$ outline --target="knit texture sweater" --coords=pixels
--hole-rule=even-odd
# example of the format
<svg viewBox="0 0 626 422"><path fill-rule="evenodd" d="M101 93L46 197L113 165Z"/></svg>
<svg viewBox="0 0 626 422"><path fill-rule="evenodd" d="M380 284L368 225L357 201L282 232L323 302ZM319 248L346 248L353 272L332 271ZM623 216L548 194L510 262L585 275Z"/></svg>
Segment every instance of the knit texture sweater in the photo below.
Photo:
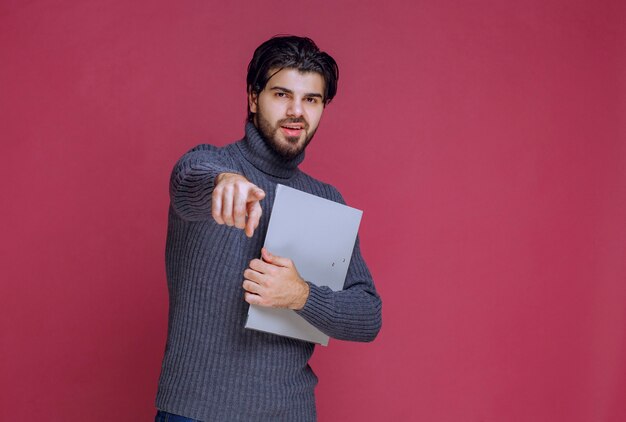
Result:
<svg viewBox="0 0 626 422"><path fill-rule="evenodd" d="M166 249L166 268L169 299L168 333L155 407L161 410L203 421L316 421L314 389L318 380L308 364L315 344L244 328L249 305L244 301L243 273L251 260L260 256L278 183L338 202L345 203L336 189L307 175L297 168L304 158L304 152L290 160L285 160L269 147L251 123L247 123L243 140L221 147L204 144L193 148L178 161L173 170L170 185L170 203ZM361 255L357 239L343 290L338 292L309 283L310 292L304 308L297 313L332 338L355 341L372 341L381 327L381 302L368 269ZM216 223L211 215L211 198L215 177L222 172L239 173L266 192L266 196L261 202L263 214L253 237L248 239L242 230Z"/></svg>

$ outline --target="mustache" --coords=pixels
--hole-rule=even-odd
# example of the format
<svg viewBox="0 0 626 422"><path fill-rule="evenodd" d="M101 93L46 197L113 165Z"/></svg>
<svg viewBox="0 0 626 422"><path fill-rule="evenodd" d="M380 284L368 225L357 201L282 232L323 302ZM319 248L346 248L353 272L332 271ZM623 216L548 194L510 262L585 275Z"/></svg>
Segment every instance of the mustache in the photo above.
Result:
<svg viewBox="0 0 626 422"><path fill-rule="evenodd" d="M303 118L287 118L278 121L278 126L281 126L287 124L296 124L303 123L304 125L304 129L308 130L309 126L308 122Z"/></svg>

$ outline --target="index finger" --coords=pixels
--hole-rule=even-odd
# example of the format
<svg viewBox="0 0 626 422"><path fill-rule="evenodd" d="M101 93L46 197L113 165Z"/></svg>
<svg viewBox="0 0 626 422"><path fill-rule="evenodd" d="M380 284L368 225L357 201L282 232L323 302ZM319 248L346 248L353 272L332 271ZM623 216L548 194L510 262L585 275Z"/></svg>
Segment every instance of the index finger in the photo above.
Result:
<svg viewBox="0 0 626 422"><path fill-rule="evenodd" d="M252 237L255 231L259 224L262 213L262 209L259 200L248 204L248 218L246 223L245 232L248 237Z"/></svg>
<svg viewBox="0 0 626 422"><path fill-rule="evenodd" d="M272 269L275 266L260 259L252 259L254 260L250 261L249 268L260 273L264 274L268 274Z"/></svg>
<svg viewBox="0 0 626 422"><path fill-rule="evenodd" d="M224 224L224 221L221 216L222 210L222 197L220 189L214 189L212 195L212 199L211 212L214 219L218 224Z"/></svg>

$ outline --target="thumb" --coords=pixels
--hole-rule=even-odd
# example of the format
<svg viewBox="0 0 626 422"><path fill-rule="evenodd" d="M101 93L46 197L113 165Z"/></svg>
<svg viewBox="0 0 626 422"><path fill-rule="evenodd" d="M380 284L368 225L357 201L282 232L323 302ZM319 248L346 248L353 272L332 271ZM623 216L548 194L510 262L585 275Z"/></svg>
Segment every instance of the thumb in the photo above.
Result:
<svg viewBox="0 0 626 422"><path fill-rule="evenodd" d="M277 256L272 254L263 246L262 251L262 257L265 262L278 266L283 267L291 267L291 260L288 258Z"/></svg>
<svg viewBox="0 0 626 422"><path fill-rule="evenodd" d="M272 263L272 259L273 257L271 253L264 247L261 250L262 259L266 262L271 263Z"/></svg>
<svg viewBox="0 0 626 422"><path fill-rule="evenodd" d="M258 201L262 200L265 196L265 192L261 189L256 187L255 188L251 188L248 193L248 202L254 201Z"/></svg>

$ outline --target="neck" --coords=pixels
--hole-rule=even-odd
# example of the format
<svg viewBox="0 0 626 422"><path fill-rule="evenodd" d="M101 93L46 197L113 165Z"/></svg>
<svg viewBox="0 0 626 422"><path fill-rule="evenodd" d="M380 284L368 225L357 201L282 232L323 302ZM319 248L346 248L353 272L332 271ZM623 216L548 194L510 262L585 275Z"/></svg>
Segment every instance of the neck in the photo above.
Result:
<svg viewBox="0 0 626 422"><path fill-rule="evenodd" d="M270 175L281 178L290 178L298 172L298 166L304 159L304 151L293 158L289 159L285 158L273 150L257 129L252 122L247 122L245 128L245 137L236 144L246 160L259 170Z"/></svg>

